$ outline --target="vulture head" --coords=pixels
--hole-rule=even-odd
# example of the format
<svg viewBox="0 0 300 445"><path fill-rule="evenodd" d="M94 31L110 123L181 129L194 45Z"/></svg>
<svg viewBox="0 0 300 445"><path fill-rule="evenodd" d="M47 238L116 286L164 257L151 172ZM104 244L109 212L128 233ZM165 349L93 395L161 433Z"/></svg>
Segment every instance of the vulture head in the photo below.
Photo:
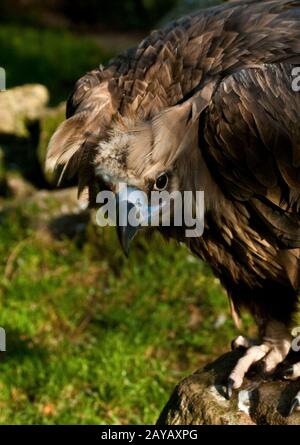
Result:
<svg viewBox="0 0 300 445"><path fill-rule="evenodd" d="M168 192L175 199L174 193L203 189L199 181L199 168L195 169L195 165L201 165L200 159L201 153L198 147L199 115L207 106L213 87L209 85L189 99L173 106L166 108L147 119L132 117L132 112L122 114L117 110L105 126L105 111L113 111L112 100L107 100L102 107L102 113L84 109L69 117L57 130L49 144L46 166L50 171L60 167L60 179L64 176L72 176L77 172L79 179L79 194L85 191L89 192L88 201L91 206L95 204L97 192L108 189L116 194L116 222L118 235L125 254L128 254L129 244L140 227L147 225L156 217L160 218L165 204L162 197L158 205L150 205L152 192ZM174 206L169 200L165 211L169 211L171 220ZM129 211L139 222L132 225L129 218Z"/></svg>

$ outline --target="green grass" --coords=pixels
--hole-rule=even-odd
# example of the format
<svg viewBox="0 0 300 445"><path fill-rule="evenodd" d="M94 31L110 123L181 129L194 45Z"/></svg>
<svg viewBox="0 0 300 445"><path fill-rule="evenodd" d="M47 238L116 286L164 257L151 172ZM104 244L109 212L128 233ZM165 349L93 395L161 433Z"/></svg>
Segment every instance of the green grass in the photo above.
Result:
<svg viewBox="0 0 300 445"><path fill-rule="evenodd" d="M230 341L236 332L229 317L227 300L217 281L206 266L191 256L185 248L164 242L158 235L147 241L143 236L138 237L132 250L132 255L128 261L122 256L113 230L96 228L91 222L74 238L63 237L55 240L44 226L44 221L52 217L59 206L52 198L41 204L29 203L11 207L0 215L0 275L5 276L0 287L0 302L1 306L0 325L7 331L7 351L1 363L0 382L0 423L26 424L99 423L111 424L154 423L176 383L182 378L227 349ZM217 328L220 317L224 316L224 324Z"/></svg>
<svg viewBox="0 0 300 445"><path fill-rule="evenodd" d="M63 30L38 29L5 24L1 23L0 28L0 66L6 69L7 88L26 83L42 83L49 88L51 95L51 103L55 104L65 99L71 91L76 80L88 71L97 67L101 63L105 63L113 55L109 47L104 48L92 38L75 35Z"/></svg>

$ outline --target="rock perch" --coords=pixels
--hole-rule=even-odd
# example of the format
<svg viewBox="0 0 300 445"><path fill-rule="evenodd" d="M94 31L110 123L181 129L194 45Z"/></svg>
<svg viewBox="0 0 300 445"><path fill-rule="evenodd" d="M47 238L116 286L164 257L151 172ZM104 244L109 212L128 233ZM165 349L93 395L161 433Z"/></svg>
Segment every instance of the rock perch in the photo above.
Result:
<svg viewBox="0 0 300 445"><path fill-rule="evenodd" d="M230 401L225 399L223 385L228 375L238 359L242 355L242 351L233 351L222 356L211 364L189 376L178 384L161 414L157 422L158 425L253 425L257 424L272 425L300 425L300 413L295 413L288 418L288 413L291 401L300 389L300 382L291 382L274 379L268 380L258 379L255 375L246 381L242 389L238 392L236 391Z"/></svg>

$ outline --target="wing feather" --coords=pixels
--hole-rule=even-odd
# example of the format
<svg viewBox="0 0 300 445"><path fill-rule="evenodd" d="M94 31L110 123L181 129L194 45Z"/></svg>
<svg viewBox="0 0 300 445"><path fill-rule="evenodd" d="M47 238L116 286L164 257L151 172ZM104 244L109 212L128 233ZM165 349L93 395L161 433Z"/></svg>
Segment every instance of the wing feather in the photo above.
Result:
<svg viewBox="0 0 300 445"><path fill-rule="evenodd" d="M300 219L299 215L300 201L300 125L295 123L300 115L300 95L292 90L292 75L293 65L286 63L265 64L258 68L243 69L223 79L217 90L207 111L204 131L206 144L203 149L212 173L230 198L242 202L252 213L254 219L259 219L268 234L276 239L282 247L295 248L300 246Z"/></svg>

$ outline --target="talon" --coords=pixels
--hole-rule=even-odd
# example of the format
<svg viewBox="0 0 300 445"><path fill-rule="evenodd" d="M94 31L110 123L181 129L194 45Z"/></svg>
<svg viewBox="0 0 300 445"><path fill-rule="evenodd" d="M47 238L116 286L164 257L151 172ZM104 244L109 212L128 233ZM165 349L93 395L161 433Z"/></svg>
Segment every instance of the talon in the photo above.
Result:
<svg viewBox="0 0 300 445"><path fill-rule="evenodd" d="M283 371L283 379L288 380L292 377L294 373L294 369L292 365L291 367L288 368Z"/></svg>
<svg viewBox="0 0 300 445"><path fill-rule="evenodd" d="M298 379L300 376L300 362L299 362L282 370L281 375L282 378L286 380L290 380L294 381Z"/></svg>
<svg viewBox="0 0 300 445"><path fill-rule="evenodd" d="M246 349L248 349L243 345L237 345L235 340L232 340L231 345L231 350L233 351L238 350L242 351Z"/></svg>
<svg viewBox="0 0 300 445"><path fill-rule="evenodd" d="M234 380L232 378L228 378L225 392L225 396L227 400L230 400L232 396L233 392Z"/></svg>
<svg viewBox="0 0 300 445"><path fill-rule="evenodd" d="M297 409L300 405L300 403L298 399L299 398L295 398L292 403L289 413L289 416L293 414Z"/></svg>
<svg viewBox="0 0 300 445"><path fill-rule="evenodd" d="M231 345L231 349L234 350L244 350L250 347L250 341L246 338L242 336L239 336L232 340Z"/></svg>

